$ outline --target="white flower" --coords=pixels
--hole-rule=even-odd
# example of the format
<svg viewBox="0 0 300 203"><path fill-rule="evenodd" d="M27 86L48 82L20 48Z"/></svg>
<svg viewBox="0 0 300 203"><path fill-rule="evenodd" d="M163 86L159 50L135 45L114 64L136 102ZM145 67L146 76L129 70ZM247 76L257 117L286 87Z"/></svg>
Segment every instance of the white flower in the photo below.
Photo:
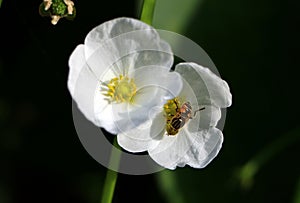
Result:
<svg viewBox="0 0 300 203"><path fill-rule="evenodd" d="M217 155L221 147L223 140L223 134L216 126L221 117L221 112L220 108L225 108L231 105L232 97L228 86L226 82L217 76L208 69L194 63L181 63L176 66L175 71L179 73L183 79L183 88L179 95L166 103L163 108L158 109L156 113L154 113L153 120L143 127L118 134L118 142L121 147L131 152L136 152L147 151L153 160L163 167L170 169L174 169L178 166L182 167L187 164L195 168L203 168Z"/></svg>
<svg viewBox="0 0 300 203"><path fill-rule="evenodd" d="M129 18L119 18L104 23L93 29L86 37L84 44L76 47L69 60L70 72L69 70L68 87L73 98L84 115L97 126L105 128L109 132L114 134L134 128L140 125L149 119L149 109L158 106L163 106L166 100L178 95L182 87L182 82L178 73L170 73L169 71L173 61L173 56L170 48L168 44L161 40L157 32L150 26L140 21Z"/></svg>

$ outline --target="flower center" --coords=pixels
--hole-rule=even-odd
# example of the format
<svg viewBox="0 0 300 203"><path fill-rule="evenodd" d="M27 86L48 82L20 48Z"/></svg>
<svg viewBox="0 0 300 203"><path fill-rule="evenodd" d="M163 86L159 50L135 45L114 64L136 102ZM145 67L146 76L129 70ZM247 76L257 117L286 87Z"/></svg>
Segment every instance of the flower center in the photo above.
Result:
<svg viewBox="0 0 300 203"><path fill-rule="evenodd" d="M103 94L103 95L107 96L109 101L111 102L115 102L119 103L124 102L128 102L132 103L133 102L133 98L136 94L136 86L133 79L131 79L126 76L121 75L118 77L114 77L116 78L111 79L109 83L104 85L106 88L106 89Z"/></svg>
<svg viewBox="0 0 300 203"><path fill-rule="evenodd" d="M169 100L168 100L166 104L164 106L164 112L167 119L168 120L169 120L176 115L177 112L181 105L181 102L179 98L177 97L174 98Z"/></svg>
<svg viewBox="0 0 300 203"><path fill-rule="evenodd" d="M53 2L52 5L53 14L56 15L63 16L66 12L67 7L63 1L55 0L51 1Z"/></svg>

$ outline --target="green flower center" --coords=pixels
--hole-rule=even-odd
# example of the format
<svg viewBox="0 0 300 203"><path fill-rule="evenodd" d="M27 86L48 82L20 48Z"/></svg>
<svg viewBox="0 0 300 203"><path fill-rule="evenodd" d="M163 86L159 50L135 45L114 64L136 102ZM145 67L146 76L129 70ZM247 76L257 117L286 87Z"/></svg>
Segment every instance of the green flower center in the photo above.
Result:
<svg viewBox="0 0 300 203"><path fill-rule="evenodd" d="M51 14L56 15L62 16L66 14L66 11L67 7L63 1L61 0L52 0L52 11L53 13Z"/></svg>
<svg viewBox="0 0 300 203"><path fill-rule="evenodd" d="M111 79L109 83L104 85L105 86L106 86L107 91L106 89L103 93L104 96L108 97L108 100L111 102L118 102L116 103L127 102L132 103L133 101L133 99L136 94L137 89L133 79L131 79L126 76L121 75L118 77L114 77L116 78Z"/></svg>

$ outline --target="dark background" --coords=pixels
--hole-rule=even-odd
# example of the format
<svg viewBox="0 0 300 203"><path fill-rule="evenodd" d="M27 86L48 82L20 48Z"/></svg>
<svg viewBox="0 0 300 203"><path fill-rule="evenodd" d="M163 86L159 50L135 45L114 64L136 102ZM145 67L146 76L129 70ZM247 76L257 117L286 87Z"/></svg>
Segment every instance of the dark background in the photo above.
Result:
<svg viewBox="0 0 300 203"><path fill-rule="evenodd" d="M300 160L299 87L299 41L300 9L298 1L260 0L247 1L239 0L204 0L189 21L183 34L199 44L210 56L216 65L222 77L229 83L233 97L233 105L228 109L224 135L225 141L220 154L206 169L198 170L187 167L178 169L174 172L165 172L143 176L134 176L119 174L113 202L234 202L275 202L300 203ZM0 203L34 202L79 202L99 203L106 169L91 158L82 146L76 134L72 119L72 100L67 89L68 59L74 48L83 42L86 35L91 29L105 21L122 16L138 18L137 1L75 1L77 16L74 21L61 20L55 27L50 22L50 18L43 18L38 14L39 1L4 0L0 9L1 31L0 82ZM247 178L247 170L242 175L239 169L251 161L259 167L253 178ZM173 178L171 182L164 181L161 177ZM166 8L165 13L173 12Z"/></svg>

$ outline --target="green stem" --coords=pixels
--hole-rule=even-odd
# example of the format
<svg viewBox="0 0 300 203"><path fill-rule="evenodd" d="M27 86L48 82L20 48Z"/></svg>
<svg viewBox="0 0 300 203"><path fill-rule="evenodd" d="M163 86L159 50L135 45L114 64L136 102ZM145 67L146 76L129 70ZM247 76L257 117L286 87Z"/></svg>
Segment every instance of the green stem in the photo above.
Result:
<svg viewBox="0 0 300 203"><path fill-rule="evenodd" d="M117 179L118 172L108 169L107 172L104 185L102 196L101 203L111 203L113 198L115 187ZM120 148L117 142L117 137L115 137L113 144L112 152L111 153L110 160L109 164L110 168L118 168L120 159L121 157L121 153Z"/></svg>
<svg viewBox="0 0 300 203"><path fill-rule="evenodd" d="M152 25L153 18L155 6L156 0L144 0L141 14L140 20L150 25Z"/></svg>

